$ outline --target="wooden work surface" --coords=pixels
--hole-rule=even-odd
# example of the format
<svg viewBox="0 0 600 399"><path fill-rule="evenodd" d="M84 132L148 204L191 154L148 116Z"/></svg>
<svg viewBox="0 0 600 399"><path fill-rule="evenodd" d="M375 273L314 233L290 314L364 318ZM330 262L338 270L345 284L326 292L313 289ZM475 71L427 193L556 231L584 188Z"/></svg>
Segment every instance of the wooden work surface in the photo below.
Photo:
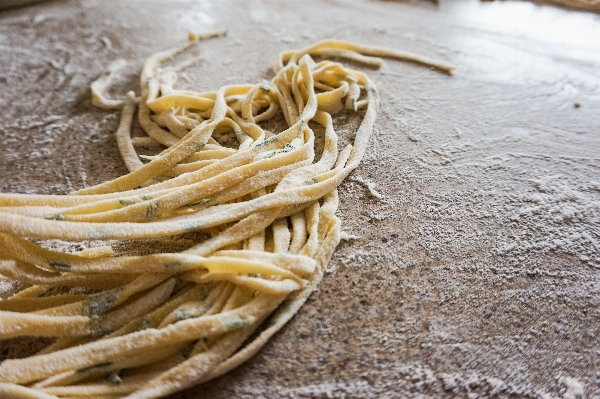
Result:
<svg viewBox="0 0 600 399"><path fill-rule="evenodd" d="M280 51L302 47L327 37L417 52L458 65L452 77L412 64L390 61L378 70L366 70L381 87L381 108L371 146L362 164L340 188L342 230L356 238L339 244L319 289L291 322L249 362L222 378L170 398L324 398L471 397L552 398L596 398L600 393L600 15L521 2L421 2L367 1L282 2L248 1L97 1L52 1L0 13L0 191L62 194L125 174L113 134L119 114L91 107L89 85L115 58L131 61L111 93L116 96L136 88L137 75L146 56L185 40L189 30L229 29L227 37L205 42L206 58L180 76L180 85L204 91L229 83L250 83L270 79L272 62ZM335 121L342 134L356 121L343 115ZM372 196L367 184L383 197ZM3 345L4 356L15 352Z"/></svg>

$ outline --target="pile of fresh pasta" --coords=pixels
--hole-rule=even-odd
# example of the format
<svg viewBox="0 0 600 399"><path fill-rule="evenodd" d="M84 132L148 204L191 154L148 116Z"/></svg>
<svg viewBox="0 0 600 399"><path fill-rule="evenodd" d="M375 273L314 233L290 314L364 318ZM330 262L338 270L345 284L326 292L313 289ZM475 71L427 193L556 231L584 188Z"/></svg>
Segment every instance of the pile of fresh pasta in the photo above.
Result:
<svg viewBox="0 0 600 399"><path fill-rule="evenodd" d="M295 314L320 281L326 265L340 239L340 220L334 215L338 206L337 186L357 167L367 148L377 112L379 98L377 87L365 74L328 59L345 59L377 66L383 63L379 55L407 60L450 72L452 66L412 54L332 40L323 41L304 49L280 53L271 83L223 86L219 90L200 93L174 88L178 72L197 61L197 57L170 67L165 64L197 41L224 33L214 32L201 35L190 34L190 42L149 57L141 73L141 97L131 92L122 100L108 99L104 92L121 65L115 62L92 86L93 103L103 108L121 108L121 120L115 139L130 174L66 195L0 194L0 273L4 278L20 281L25 288L0 303L0 337L55 337L54 341L35 355L0 363L0 396L14 398L157 398L217 377L248 359ZM57 240L82 243L124 241L172 237L192 232L201 232L203 238L182 252L117 255L109 244L74 252L60 251L43 244ZM343 109L363 115L352 144L339 149L332 116ZM273 118L284 118L287 128L277 133L264 129L260 123ZM136 110L146 137L132 137L131 128ZM138 155L139 147L164 146L157 156ZM322 155L315 161L315 130L323 144ZM224 134L238 141L228 146L216 139ZM59 290L55 288L76 288L80 291Z"/></svg>

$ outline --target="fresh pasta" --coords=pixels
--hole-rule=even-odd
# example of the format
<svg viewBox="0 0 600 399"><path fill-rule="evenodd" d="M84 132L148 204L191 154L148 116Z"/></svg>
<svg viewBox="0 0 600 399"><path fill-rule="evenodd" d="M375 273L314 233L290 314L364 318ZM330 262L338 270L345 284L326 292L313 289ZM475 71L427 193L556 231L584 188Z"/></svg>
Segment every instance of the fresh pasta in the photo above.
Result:
<svg viewBox="0 0 600 399"><path fill-rule="evenodd" d="M106 109L121 109L121 121L115 135L118 147L129 174L67 195L0 194L0 275L31 286L0 302L0 338L26 336L53 337L57 340L32 356L0 362L0 396L15 398L157 398L217 377L249 359L295 314L321 280L327 264L340 239L340 220L335 215L338 204L337 186L356 168L366 152L379 104L378 88L366 74L327 58L345 59L379 67L384 56L418 63L449 73L453 66L414 54L328 39L306 48L283 52L278 57L270 83L230 85L202 93L176 89L177 72L198 61L199 56L170 67L165 63L202 39L223 35L224 30L197 35L192 33L186 44L149 56L140 76L140 97L129 91L124 99L109 99L104 92L125 61L114 62L91 87L93 104ZM78 241L159 239L189 233L204 234L185 250L167 253L160 251L141 255L115 254L110 244L73 253L50 249L31 239ZM352 143L340 149L332 118L339 111L359 112L363 117ZM273 133L260 124L281 114L288 128ZM136 112L146 137L131 137L131 128ZM137 152L141 146L164 147L158 155L144 156ZM315 140L324 144L321 156L315 161ZM238 141L233 146L218 140L224 134ZM78 287L78 293L66 293L63 287Z"/></svg>

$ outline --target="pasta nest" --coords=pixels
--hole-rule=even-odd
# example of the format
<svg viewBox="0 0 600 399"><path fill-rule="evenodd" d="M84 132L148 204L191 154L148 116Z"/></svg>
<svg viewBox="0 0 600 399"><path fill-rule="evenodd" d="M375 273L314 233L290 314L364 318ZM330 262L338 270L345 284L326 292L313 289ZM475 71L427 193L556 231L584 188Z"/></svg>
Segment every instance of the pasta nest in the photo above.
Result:
<svg viewBox="0 0 600 399"><path fill-rule="evenodd" d="M0 194L0 274L30 286L0 302L0 337L55 337L55 341L34 355L0 363L0 394L21 398L156 398L217 377L250 358L295 314L321 280L327 264L340 239L340 219L334 215L338 206L338 186L359 164L367 148L379 105L378 87L364 73L328 59L332 57L379 67L384 56L416 62L448 72L454 67L414 54L332 40L323 41L303 49L283 52L278 57L270 83L222 86L219 90L200 93L173 88L179 71L198 61L198 57L171 67L164 63L200 40L223 35L223 31L190 36L189 43L149 56L141 73L139 98L132 91L122 100L108 99L104 92L124 62L115 62L92 86L92 103L103 108L121 109L121 121L115 138L129 173L113 180L64 195ZM31 240L101 241L155 239L194 233L199 239L183 251L168 253L159 251L141 255L115 254L110 244L73 253L51 249ZM362 114L362 121L355 133L354 142L339 149L332 116L343 109ZM288 126L280 132L270 132L260 124L280 115ZM131 137L131 125L136 111L146 137ZM323 151L315 162L315 129L319 124ZM139 147L164 147L154 156L138 155ZM84 287L87 294L57 291L56 287ZM236 145L228 145L218 138L232 137Z"/></svg>

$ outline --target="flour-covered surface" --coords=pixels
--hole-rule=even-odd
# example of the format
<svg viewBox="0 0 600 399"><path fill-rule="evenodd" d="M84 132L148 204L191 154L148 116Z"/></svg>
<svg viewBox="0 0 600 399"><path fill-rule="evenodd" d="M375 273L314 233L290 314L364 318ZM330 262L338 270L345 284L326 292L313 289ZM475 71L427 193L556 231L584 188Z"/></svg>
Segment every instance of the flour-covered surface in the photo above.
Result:
<svg viewBox="0 0 600 399"><path fill-rule="evenodd" d="M64 194L126 173L113 136L119 115L91 107L89 85L110 62L121 57L131 61L110 93L117 96L137 87L136 77L146 56L185 40L190 29L198 31L227 27L229 36L204 43L205 60L181 74L179 85L207 91L228 83L248 83L271 79L270 69L278 51L304 46L328 37L418 52L459 65L452 77L412 64L389 61L379 70L366 69L376 82L381 82L381 109L371 147L363 163L340 188L344 237L319 288L291 322L255 358L223 377L170 398L376 398L423 397L598 398L600 389L600 15L522 3L441 2L439 7L427 2L354 1L296 2L140 1L98 2L81 0L49 2L0 12L0 189L5 192ZM5 342L0 345L1 356L17 356L25 344L35 348L36 341ZM358 121L342 113L335 123L346 138ZM3 296L10 292L12 284L2 282Z"/></svg>

